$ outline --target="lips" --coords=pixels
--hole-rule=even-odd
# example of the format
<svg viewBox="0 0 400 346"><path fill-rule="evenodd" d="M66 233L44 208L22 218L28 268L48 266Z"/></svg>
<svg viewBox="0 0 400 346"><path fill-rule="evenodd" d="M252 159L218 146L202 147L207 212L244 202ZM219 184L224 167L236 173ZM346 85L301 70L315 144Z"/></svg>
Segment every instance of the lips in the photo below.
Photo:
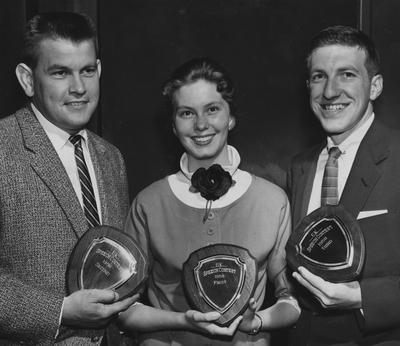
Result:
<svg viewBox="0 0 400 346"><path fill-rule="evenodd" d="M337 104L322 104L321 107L323 110L331 112L335 112L340 111L347 107L349 105L344 103L339 103Z"/></svg>
<svg viewBox="0 0 400 346"><path fill-rule="evenodd" d="M86 105L90 101L84 100L77 100L75 101L70 101L65 103L65 105L73 108L80 108Z"/></svg>
<svg viewBox="0 0 400 346"><path fill-rule="evenodd" d="M214 136L214 134L212 134L210 135L195 136L191 137L191 138L195 144L200 145L205 145L209 144L212 140Z"/></svg>

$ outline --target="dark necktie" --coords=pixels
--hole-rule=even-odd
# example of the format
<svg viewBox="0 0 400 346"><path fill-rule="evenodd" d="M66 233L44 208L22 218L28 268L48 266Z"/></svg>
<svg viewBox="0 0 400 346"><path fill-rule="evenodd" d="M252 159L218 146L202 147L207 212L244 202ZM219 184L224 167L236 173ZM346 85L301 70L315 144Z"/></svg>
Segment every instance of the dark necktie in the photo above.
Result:
<svg viewBox="0 0 400 346"><path fill-rule="evenodd" d="M330 205L337 205L339 201L338 192L338 163L337 161L341 153L340 149L337 147L331 147L329 150L329 156L325 167L323 179L322 183L321 196L321 206Z"/></svg>
<svg viewBox="0 0 400 346"><path fill-rule="evenodd" d="M95 198L93 189L90 177L86 163L84 158L83 153L81 142L82 138L80 135L74 135L69 138L70 142L74 145L75 149L75 156L81 188L83 200L83 207L85 216L89 226L94 227L100 225L100 221Z"/></svg>

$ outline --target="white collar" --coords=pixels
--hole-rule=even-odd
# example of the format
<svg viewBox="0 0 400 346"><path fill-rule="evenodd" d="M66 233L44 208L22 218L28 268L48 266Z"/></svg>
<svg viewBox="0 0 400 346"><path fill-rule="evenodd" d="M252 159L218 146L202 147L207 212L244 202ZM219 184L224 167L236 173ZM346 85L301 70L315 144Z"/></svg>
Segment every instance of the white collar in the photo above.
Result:
<svg viewBox="0 0 400 346"><path fill-rule="evenodd" d="M57 151L61 149L66 143L69 143L69 139L71 135L67 132L60 128L55 125L42 115L42 114L36 107L32 102L31 105L32 109L36 117L46 133L52 143L54 147ZM84 128L78 132L85 140L87 143L87 132Z"/></svg>
<svg viewBox="0 0 400 346"><path fill-rule="evenodd" d="M222 168L230 173L232 177L233 177L237 170L240 163L240 156L237 150L232 146L228 145L227 147L228 153L228 161L229 161L228 165L223 165ZM192 176L195 172L189 172L188 163L188 156L185 152L181 157L180 162L180 168L183 175L190 181Z"/></svg>
<svg viewBox="0 0 400 346"><path fill-rule="evenodd" d="M252 181L252 176L247 172L238 169L240 162L240 155L234 147L228 145L229 160L229 164L222 167L231 174L235 181L235 184L229 189L227 193L216 200L212 202L212 208L222 208L231 204L241 197L246 192L250 186ZM190 191L192 173L188 172L188 164L187 155L183 154L180 161L180 168L182 169L175 174L168 176L168 183L173 193L180 201L189 206L200 209L205 209L207 201L201 196L199 192L195 193Z"/></svg>

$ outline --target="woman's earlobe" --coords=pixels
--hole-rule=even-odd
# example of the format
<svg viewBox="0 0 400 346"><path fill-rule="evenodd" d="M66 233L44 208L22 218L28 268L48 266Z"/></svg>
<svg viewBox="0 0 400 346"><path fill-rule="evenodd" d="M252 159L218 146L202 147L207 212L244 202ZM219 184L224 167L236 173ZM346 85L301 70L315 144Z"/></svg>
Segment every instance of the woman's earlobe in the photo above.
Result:
<svg viewBox="0 0 400 346"><path fill-rule="evenodd" d="M231 130L235 127L235 125L236 121L234 116L231 116L228 124L228 129Z"/></svg>

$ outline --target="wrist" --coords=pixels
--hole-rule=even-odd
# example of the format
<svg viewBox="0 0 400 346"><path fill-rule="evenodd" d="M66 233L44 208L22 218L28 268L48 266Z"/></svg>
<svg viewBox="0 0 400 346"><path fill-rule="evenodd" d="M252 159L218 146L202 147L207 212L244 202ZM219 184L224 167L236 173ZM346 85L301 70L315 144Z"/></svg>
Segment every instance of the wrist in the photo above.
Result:
<svg viewBox="0 0 400 346"><path fill-rule="evenodd" d="M177 324L179 329L194 330L196 329L190 321L187 316L185 312L180 312L178 313L177 314Z"/></svg>
<svg viewBox="0 0 400 346"><path fill-rule="evenodd" d="M255 313L255 319L258 321L256 325L253 329L248 332L249 335L254 335L256 334L262 329L263 325L263 320L261 316L257 313Z"/></svg>

